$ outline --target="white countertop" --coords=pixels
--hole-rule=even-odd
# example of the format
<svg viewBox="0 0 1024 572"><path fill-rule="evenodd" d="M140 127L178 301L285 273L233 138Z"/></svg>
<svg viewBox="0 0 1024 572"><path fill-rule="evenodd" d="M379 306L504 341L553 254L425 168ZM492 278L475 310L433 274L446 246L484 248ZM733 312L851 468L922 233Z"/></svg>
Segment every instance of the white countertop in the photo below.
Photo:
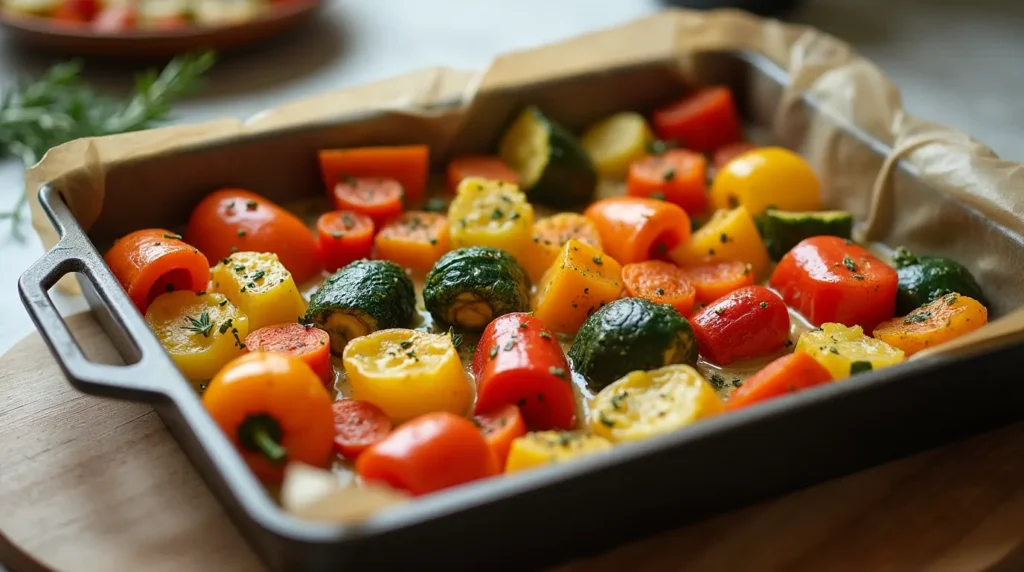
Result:
<svg viewBox="0 0 1024 572"><path fill-rule="evenodd" d="M227 116L242 118L285 101L433 65L480 69L495 55L513 49L537 45L643 16L660 8L656 0L520 0L513 2L462 0L330 0L322 19L288 40L229 57L217 65L203 94L179 106L175 121L193 122ZM1019 2L932 0L832 0L811 0L795 18L846 39L883 68L903 90L906 105L913 113L964 130L994 148L1003 157L1024 161L1024 115L1017 101L1024 90L1024 41L1018 33L1024 23L1024 3ZM21 226L22 239L11 235L7 223L0 223L0 353L34 329L17 295L17 277L44 251L28 224ZM7 43L0 46L0 83L19 74L39 73L53 58L14 49ZM0 161L0 210L7 210L22 190L22 167L11 159ZM105 68L89 61L89 76L105 86L125 90L133 70ZM81 299L58 298L59 309L69 313L86 308Z"/></svg>

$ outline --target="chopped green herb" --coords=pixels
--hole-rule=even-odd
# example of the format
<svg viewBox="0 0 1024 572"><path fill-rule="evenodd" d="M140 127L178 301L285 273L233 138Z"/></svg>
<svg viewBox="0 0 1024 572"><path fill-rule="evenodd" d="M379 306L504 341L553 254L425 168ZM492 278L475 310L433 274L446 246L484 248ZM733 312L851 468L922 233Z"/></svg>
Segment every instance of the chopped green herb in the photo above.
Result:
<svg viewBox="0 0 1024 572"><path fill-rule="evenodd" d="M401 342L400 341L400 346L402 349L406 349L410 348L413 344L411 341L405 340Z"/></svg>
<svg viewBox="0 0 1024 572"><path fill-rule="evenodd" d="M233 268L233 270L237 273L241 273L245 271L245 266L240 264L236 264Z"/></svg>
<svg viewBox="0 0 1024 572"><path fill-rule="evenodd" d="M511 351L516 344L516 340L510 340L503 346L502 350L506 352L507 352Z"/></svg>
<svg viewBox="0 0 1024 572"><path fill-rule="evenodd" d="M668 169L663 172L663 180L667 182L671 181L675 178L676 174L675 170L671 168Z"/></svg>
<svg viewBox="0 0 1024 572"><path fill-rule="evenodd" d="M623 402L629 395L628 391L623 390L613 395L611 399L611 404L614 409L618 411L623 409Z"/></svg>
<svg viewBox="0 0 1024 572"><path fill-rule="evenodd" d="M262 270L258 270L250 275L249 278L252 280L258 280L264 277L265 275L265 271L261 269Z"/></svg>
<svg viewBox="0 0 1024 572"><path fill-rule="evenodd" d="M852 272L857 272L857 267L854 261L848 256L844 257L842 262L845 267Z"/></svg>
<svg viewBox="0 0 1024 572"><path fill-rule="evenodd" d="M607 417L603 411L599 413L599 422L603 425L610 428L614 427L615 425L614 421Z"/></svg>
<svg viewBox="0 0 1024 572"><path fill-rule="evenodd" d="M238 237L245 237L246 235L246 231L243 229L238 229L236 234L237 234Z"/></svg>
<svg viewBox="0 0 1024 572"><path fill-rule="evenodd" d="M491 214L491 219L494 220L499 220L504 217L504 213L501 209L495 208Z"/></svg>
<svg viewBox="0 0 1024 572"><path fill-rule="evenodd" d="M492 346L489 352L489 358L493 359L494 358L495 358L498 352L498 347L496 346Z"/></svg>
<svg viewBox="0 0 1024 572"><path fill-rule="evenodd" d="M210 317L207 311L203 311L197 319L190 316L186 316L188 323L186 329L194 333L201 333L204 337L208 337L213 327Z"/></svg>
<svg viewBox="0 0 1024 572"><path fill-rule="evenodd" d="M258 203L255 201L251 201L251 200L246 202L246 210L251 211L255 211L258 207Z"/></svg>
<svg viewBox="0 0 1024 572"><path fill-rule="evenodd" d="M712 385L719 389L724 388L725 384L725 380L720 374L716 373L712 373L709 377L709 381L713 384Z"/></svg>
<svg viewBox="0 0 1024 572"><path fill-rule="evenodd" d="M713 310L715 314L720 316L724 314L724 308L718 307L717 307Z"/></svg>
<svg viewBox="0 0 1024 572"><path fill-rule="evenodd" d="M923 323L929 320L932 316L931 311L921 311L916 313L913 313L905 318L904 320L904 324Z"/></svg>
<svg viewBox="0 0 1024 572"><path fill-rule="evenodd" d="M234 319L230 318L223 322L220 326L218 330L220 334L224 334L232 327Z"/></svg>
<svg viewBox="0 0 1024 572"><path fill-rule="evenodd" d="M202 296L206 295L206 291L198 291L197 293L196 291L196 296Z"/></svg>
<svg viewBox="0 0 1024 572"><path fill-rule="evenodd" d="M951 293L944 296L943 299L946 304L949 305L956 303L957 299L957 294L955 293Z"/></svg>
<svg viewBox="0 0 1024 572"><path fill-rule="evenodd" d="M655 293L659 296L664 296L665 294L665 290L662 288L657 288L655 291Z"/></svg>
<svg viewBox="0 0 1024 572"><path fill-rule="evenodd" d="M593 257L593 262L598 265L603 265L603 261L602 257L598 255Z"/></svg>
<svg viewBox="0 0 1024 572"><path fill-rule="evenodd" d="M865 279L863 275L859 274L852 274L852 277L857 280L863 280Z"/></svg>
<svg viewBox="0 0 1024 572"><path fill-rule="evenodd" d="M863 372L868 372L873 370L872 362L866 361L856 361L851 364L850 369L850 373L851 375Z"/></svg>
<svg viewBox="0 0 1024 572"><path fill-rule="evenodd" d="M541 331L539 335L542 338L550 340L552 336L545 331Z"/></svg>
<svg viewBox="0 0 1024 572"><path fill-rule="evenodd" d="M182 236L179 234L165 234L167 233L163 234L163 238L167 239L176 240L182 240Z"/></svg>
<svg viewBox="0 0 1024 572"><path fill-rule="evenodd" d="M730 238L727 233L721 233L720 236L720 242L723 244L729 242Z"/></svg>
<svg viewBox="0 0 1024 572"><path fill-rule="evenodd" d="M549 369L549 373L563 379L567 379L568 374L564 368L557 367L552 365Z"/></svg>
<svg viewBox="0 0 1024 572"><path fill-rule="evenodd" d="M839 351L835 346L829 346L828 349L829 352L836 355L839 355L840 352Z"/></svg>

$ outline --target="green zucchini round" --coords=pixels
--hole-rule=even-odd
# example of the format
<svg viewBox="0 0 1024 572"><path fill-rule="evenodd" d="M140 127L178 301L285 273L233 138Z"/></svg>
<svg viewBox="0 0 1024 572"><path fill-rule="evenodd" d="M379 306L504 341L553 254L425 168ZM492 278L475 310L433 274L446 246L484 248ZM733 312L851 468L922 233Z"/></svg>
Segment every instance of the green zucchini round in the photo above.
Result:
<svg viewBox="0 0 1024 572"><path fill-rule="evenodd" d="M816 236L834 236L846 239L851 239L853 224L853 216L847 211L792 212L782 211L768 208L759 219L759 229L772 259L778 261L801 241Z"/></svg>
<svg viewBox="0 0 1024 572"><path fill-rule="evenodd" d="M641 298L625 298L611 302L590 316L581 327L568 353L575 370L585 378L590 389L596 392L632 371L653 369L672 364L688 364L695 367L698 356L698 347L691 325L679 312L669 305L658 304Z"/></svg>
<svg viewBox="0 0 1024 572"><path fill-rule="evenodd" d="M966 267L951 259L933 256L917 256L902 248L898 248L894 256L894 262L898 276L897 311L898 315L905 315L922 306L949 293L955 293L972 298L988 306L980 285Z"/></svg>
<svg viewBox="0 0 1024 572"><path fill-rule="evenodd" d="M521 187L530 201L557 207L579 205L592 199L597 185L596 170L589 156L576 138L568 131L545 116L537 107L529 106L521 112L503 136L499 150L500 157L519 175Z"/></svg>
<svg viewBox="0 0 1024 572"><path fill-rule="evenodd" d="M313 324L329 333L332 353L340 355L350 340L383 329L408 326L415 314L415 290L412 282L401 267L389 260L363 260L350 263L329 277L311 298L302 323Z"/></svg>
<svg viewBox="0 0 1024 572"><path fill-rule="evenodd" d="M471 331L482 331L491 320L505 314L529 311L529 299L530 281L525 271L512 255L502 250L490 247L475 246L454 250L441 257L427 275L423 291L423 296L426 308L437 322Z"/></svg>

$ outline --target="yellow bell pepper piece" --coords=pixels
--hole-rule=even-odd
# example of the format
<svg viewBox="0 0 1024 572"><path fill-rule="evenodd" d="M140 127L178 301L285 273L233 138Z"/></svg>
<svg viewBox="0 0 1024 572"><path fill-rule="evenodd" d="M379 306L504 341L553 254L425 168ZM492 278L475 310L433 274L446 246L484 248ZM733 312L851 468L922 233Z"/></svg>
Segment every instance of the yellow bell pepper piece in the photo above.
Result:
<svg viewBox="0 0 1024 572"><path fill-rule="evenodd" d="M355 398L375 404L397 423L431 412L444 411L462 415L468 412L472 399L471 388L456 349L447 334L435 334L405 329L384 329L350 341L343 352L343 366Z"/></svg>
<svg viewBox="0 0 1024 572"><path fill-rule="evenodd" d="M457 188L457 194L448 209L449 233L451 250L471 246L488 246L504 250L520 260L524 259L531 243L534 218L533 208L527 201L524 193L514 184L475 177L469 177L462 180Z"/></svg>
<svg viewBox="0 0 1024 572"><path fill-rule="evenodd" d="M547 270L537 287L537 293L533 300L534 316L542 321L548 328L560 332L574 334L590 314L606 304L619 298L622 289L621 266L613 259L592 246L571 238L563 247L556 262Z"/></svg>
<svg viewBox="0 0 1024 572"><path fill-rule="evenodd" d="M810 165L801 157L792 151L778 147L765 147L749 151L735 158L724 166L716 176L712 184L710 195L712 206L718 209L733 208L744 205L752 215L759 215L770 206L782 211L816 211L821 209L821 193L819 180Z"/></svg>
<svg viewBox="0 0 1024 572"><path fill-rule="evenodd" d="M212 290L224 295L249 318L249 327L254 330L270 325L295 322L305 313L306 304L291 275L280 262L277 255L272 253L238 252L226 258L211 269Z"/></svg>
<svg viewBox="0 0 1024 572"><path fill-rule="evenodd" d="M844 379L854 373L891 366L904 361L904 351L893 347L884 342L866 336L860 326L847 327L836 323L824 323L820 329L807 332L801 335L797 343L796 351L806 353L815 359L830 372L834 380Z"/></svg>
<svg viewBox="0 0 1024 572"><path fill-rule="evenodd" d="M588 129L581 138L581 145L590 157L600 175L607 178L623 179L627 174L631 163L645 155L647 143L655 138L644 117L636 112L622 112L613 115L597 123Z"/></svg>
<svg viewBox="0 0 1024 572"><path fill-rule="evenodd" d="M690 266L702 264L707 262L738 261L750 264L756 278L761 275L769 266L769 256L752 216L746 208L742 206L731 210L720 210L715 212L709 221L691 235L690 240L678 246L669 253L670 258L680 266Z"/></svg>
<svg viewBox="0 0 1024 572"><path fill-rule="evenodd" d="M510 447L505 469L507 473L532 468L546 464L563 462L584 456L610 450L612 446L611 442L599 436L561 431L546 431L542 432L533 432L514 440Z"/></svg>
<svg viewBox="0 0 1024 572"><path fill-rule="evenodd" d="M202 382L211 379L224 365L244 352L244 339L250 331L248 318L223 295L212 293L197 293L183 290L163 294L156 298L146 311L145 318L150 327L183 375L192 382Z"/></svg>
<svg viewBox="0 0 1024 572"><path fill-rule="evenodd" d="M546 272L558 258L566 242L573 238L602 250L600 236L595 225L583 215L576 213L561 213L537 221L534 225L532 241L524 258L521 262L534 283L538 283Z"/></svg>
<svg viewBox="0 0 1024 572"><path fill-rule="evenodd" d="M606 387L592 399L588 423L593 433L615 442L636 441L677 430L698 420L722 412L724 406L715 389L691 365L675 364L649 371L634 371Z"/></svg>

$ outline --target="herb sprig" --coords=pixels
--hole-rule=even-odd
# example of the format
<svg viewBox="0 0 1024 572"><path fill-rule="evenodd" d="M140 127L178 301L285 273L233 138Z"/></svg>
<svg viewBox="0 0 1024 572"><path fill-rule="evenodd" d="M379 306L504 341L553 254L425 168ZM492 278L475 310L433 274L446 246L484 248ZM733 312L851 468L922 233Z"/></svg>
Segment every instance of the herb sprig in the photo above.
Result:
<svg viewBox="0 0 1024 572"><path fill-rule="evenodd" d="M95 92L81 77L81 62L76 60L57 64L35 81L24 81L0 92L0 156L9 155L19 157L27 167L36 164L50 148L78 138L100 136L142 130L168 119L172 102L199 89L201 76L214 64L214 53L206 53L183 56L174 59L160 72L150 70L137 77L132 94L125 100L118 100ZM22 196L11 211L0 213L0 220L9 219L15 229L23 219L27 196Z"/></svg>

